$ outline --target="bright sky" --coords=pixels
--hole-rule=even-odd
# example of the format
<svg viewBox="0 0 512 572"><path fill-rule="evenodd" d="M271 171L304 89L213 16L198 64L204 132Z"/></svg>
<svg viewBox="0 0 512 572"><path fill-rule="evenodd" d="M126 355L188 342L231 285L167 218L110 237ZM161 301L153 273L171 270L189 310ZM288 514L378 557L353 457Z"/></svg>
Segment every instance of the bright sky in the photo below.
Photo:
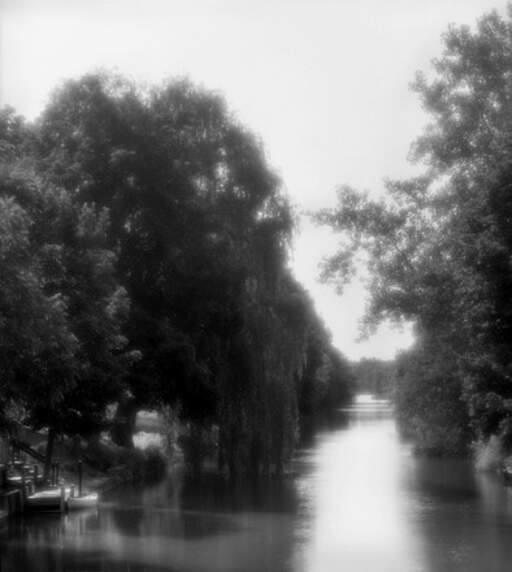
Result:
<svg viewBox="0 0 512 572"><path fill-rule="evenodd" d="M222 92L242 121L263 138L271 165L280 173L290 197L299 209L314 209L335 204L335 188L344 182L359 188L380 189L383 177L407 176L413 172L406 159L409 145L426 121L416 97L408 88L416 70L427 70L430 61L441 53L440 35L450 23L473 24L478 17L494 8L504 13L506 2L494 0L85 0L0 0L0 103L9 104L31 120L42 110L53 87L60 81L102 67L113 69L140 81L154 83L171 76L185 74L207 87ZM332 332L335 344L351 359L369 356L388 358L410 343L411 335L384 327L370 340L358 342L358 322L364 310L365 296L362 284L353 284L340 299L329 286L319 284L317 266L322 257L335 248L336 240L328 230L316 229L304 218L300 235L296 239L293 266L296 275L310 291L317 307Z"/></svg>

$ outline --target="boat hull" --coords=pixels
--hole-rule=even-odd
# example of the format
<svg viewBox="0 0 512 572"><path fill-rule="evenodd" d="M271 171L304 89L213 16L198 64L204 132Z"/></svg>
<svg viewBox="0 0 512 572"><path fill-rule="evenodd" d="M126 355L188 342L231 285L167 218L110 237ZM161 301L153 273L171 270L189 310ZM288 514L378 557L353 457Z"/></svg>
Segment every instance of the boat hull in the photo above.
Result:
<svg viewBox="0 0 512 572"><path fill-rule="evenodd" d="M98 503L98 493L92 493L79 497L69 497L67 500L67 504L68 510L80 510L84 509L97 507Z"/></svg>

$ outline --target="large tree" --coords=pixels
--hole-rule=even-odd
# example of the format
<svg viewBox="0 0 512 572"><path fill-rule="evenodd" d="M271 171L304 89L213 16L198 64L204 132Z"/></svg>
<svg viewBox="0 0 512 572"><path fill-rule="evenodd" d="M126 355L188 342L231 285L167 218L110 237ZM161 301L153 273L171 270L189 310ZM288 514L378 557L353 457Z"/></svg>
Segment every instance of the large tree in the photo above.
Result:
<svg viewBox="0 0 512 572"><path fill-rule="evenodd" d="M119 283L115 272L116 256L107 246L108 213L92 204L77 204L73 195L45 181L35 172L33 159L30 155L32 130L25 128L22 120L7 109L0 117L0 147L4 150L0 165L1 267L0 340L2 360L2 413L6 421L29 423L35 428L48 428L48 467L51 460L54 435L61 433L85 435L102 429L105 421L106 406L117 399L124 370L129 361L124 349L126 342L121 330L128 308L126 293Z"/></svg>

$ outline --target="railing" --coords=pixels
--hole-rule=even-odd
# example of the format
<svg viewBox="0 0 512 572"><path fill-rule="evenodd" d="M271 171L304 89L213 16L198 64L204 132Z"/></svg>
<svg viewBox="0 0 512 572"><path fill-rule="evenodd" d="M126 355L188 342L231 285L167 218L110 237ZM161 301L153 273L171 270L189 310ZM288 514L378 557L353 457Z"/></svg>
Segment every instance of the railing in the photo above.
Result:
<svg viewBox="0 0 512 572"><path fill-rule="evenodd" d="M45 456L37 451L31 447L26 443L15 438L10 439L12 445L14 449L20 450L29 455L38 461L44 464L45 460Z"/></svg>

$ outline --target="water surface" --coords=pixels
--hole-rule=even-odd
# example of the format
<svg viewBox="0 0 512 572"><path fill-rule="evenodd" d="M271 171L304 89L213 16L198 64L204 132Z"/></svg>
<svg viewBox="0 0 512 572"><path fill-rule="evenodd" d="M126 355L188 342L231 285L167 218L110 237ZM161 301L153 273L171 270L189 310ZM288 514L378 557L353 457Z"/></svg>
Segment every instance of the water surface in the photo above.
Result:
<svg viewBox="0 0 512 572"><path fill-rule="evenodd" d="M0 572L65 572L153 572L160 571L235 572L267 571L286 572L329 572L339 570L350 572L503 572L512 570L512 492L495 476L474 474L469 463L458 459L432 460L414 458L408 446L400 441L388 404L364 398L347 411L339 411L334 424L311 437L298 451L289 476L282 481L242 482L235 487L211 474L196 482L180 473L151 488L122 488L104 497L98 510L64 516L33 516L9 522L0 532Z"/></svg>

